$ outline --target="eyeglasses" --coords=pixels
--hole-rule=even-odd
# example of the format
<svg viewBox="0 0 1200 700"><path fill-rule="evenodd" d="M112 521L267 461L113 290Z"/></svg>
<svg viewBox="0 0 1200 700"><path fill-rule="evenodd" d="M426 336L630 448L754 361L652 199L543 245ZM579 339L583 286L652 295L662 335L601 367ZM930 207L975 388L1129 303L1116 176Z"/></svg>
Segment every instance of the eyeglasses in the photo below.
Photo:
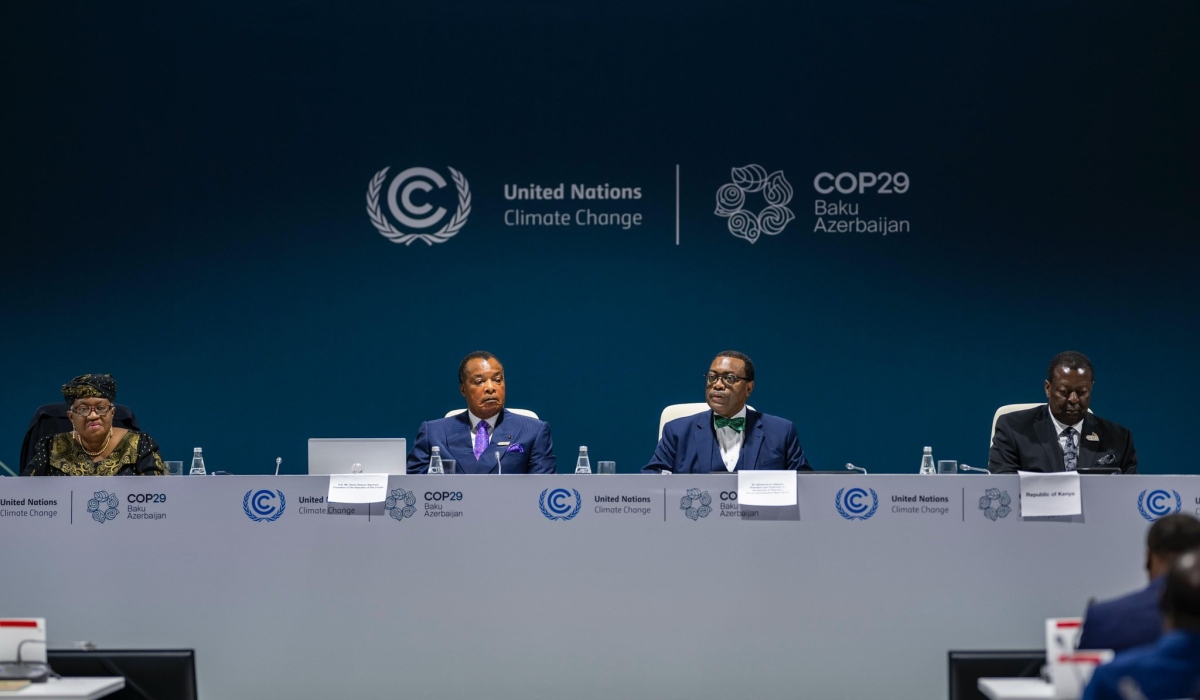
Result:
<svg viewBox="0 0 1200 700"><path fill-rule="evenodd" d="M111 404L102 406L82 406L69 408L68 411L80 417L86 417L94 411L98 416L103 417L115 410L115 406Z"/></svg>
<svg viewBox="0 0 1200 700"><path fill-rule="evenodd" d="M731 373L719 374L713 372L709 372L704 376L706 385L713 385L719 379L727 386L731 387L735 385L740 381L749 379L745 377L741 377Z"/></svg>

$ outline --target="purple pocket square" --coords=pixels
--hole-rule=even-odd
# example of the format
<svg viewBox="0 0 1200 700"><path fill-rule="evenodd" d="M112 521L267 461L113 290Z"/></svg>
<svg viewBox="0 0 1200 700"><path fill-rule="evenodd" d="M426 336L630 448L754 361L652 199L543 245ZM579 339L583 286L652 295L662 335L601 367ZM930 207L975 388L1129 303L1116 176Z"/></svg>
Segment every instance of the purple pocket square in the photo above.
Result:
<svg viewBox="0 0 1200 700"><path fill-rule="evenodd" d="M514 452L523 453L524 449L522 445L518 443L514 443L507 446L506 452Z"/></svg>

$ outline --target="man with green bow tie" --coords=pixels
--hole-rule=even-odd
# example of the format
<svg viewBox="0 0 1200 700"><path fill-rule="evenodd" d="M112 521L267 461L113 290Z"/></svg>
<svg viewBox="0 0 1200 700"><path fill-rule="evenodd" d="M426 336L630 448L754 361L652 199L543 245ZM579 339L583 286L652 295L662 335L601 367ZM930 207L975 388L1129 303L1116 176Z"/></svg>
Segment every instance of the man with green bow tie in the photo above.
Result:
<svg viewBox="0 0 1200 700"><path fill-rule="evenodd" d="M811 470L798 440L795 427L791 421L747 409L746 402L754 388L754 365L749 357L737 351L725 351L717 354L705 376L706 401L711 410L671 421L666 424L651 462L642 469L643 473L728 473L744 470Z"/></svg>

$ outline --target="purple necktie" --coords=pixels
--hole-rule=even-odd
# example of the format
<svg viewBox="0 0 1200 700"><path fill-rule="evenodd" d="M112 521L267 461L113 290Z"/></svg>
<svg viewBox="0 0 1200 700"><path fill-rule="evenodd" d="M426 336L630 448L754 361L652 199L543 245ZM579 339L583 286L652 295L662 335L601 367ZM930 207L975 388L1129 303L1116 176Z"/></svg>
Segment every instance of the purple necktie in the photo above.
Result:
<svg viewBox="0 0 1200 700"><path fill-rule="evenodd" d="M486 421L479 421L478 428L475 436L474 445L474 457L478 460L483 452L487 449L489 444L488 425Z"/></svg>

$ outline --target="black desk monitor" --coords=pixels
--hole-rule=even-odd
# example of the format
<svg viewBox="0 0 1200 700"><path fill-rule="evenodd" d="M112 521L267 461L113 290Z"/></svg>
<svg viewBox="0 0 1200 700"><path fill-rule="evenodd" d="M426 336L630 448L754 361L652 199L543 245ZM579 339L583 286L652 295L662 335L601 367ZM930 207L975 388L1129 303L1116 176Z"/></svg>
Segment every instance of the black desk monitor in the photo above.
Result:
<svg viewBox="0 0 1200 700"><path fill-rule="evenodd" d="M1120 469L1116 467L1093 466L1093 467L1080 468L1077 470L1079 474L1088 475L1098 475L1117 474L1122 473Z"/></svg>
<svg viewBox="0 0 1200 700"><path fill-rule="evenodd" d="M67 677L100 677L123 676L126 681L125 688L107 697L111 700L197 700L194 650L47 650L47 663L57 674Z"/></svg>
<svg viewBox="0 0 1200 700"><path fill-rule="evenodd" d="M977 688L979 678L990 677L1010 678L1015 677L1039 677L1046 655L1045 650L1021 650L1017 651L948 651L949 681L948 700L987 700L985 695Z"/></svg>

